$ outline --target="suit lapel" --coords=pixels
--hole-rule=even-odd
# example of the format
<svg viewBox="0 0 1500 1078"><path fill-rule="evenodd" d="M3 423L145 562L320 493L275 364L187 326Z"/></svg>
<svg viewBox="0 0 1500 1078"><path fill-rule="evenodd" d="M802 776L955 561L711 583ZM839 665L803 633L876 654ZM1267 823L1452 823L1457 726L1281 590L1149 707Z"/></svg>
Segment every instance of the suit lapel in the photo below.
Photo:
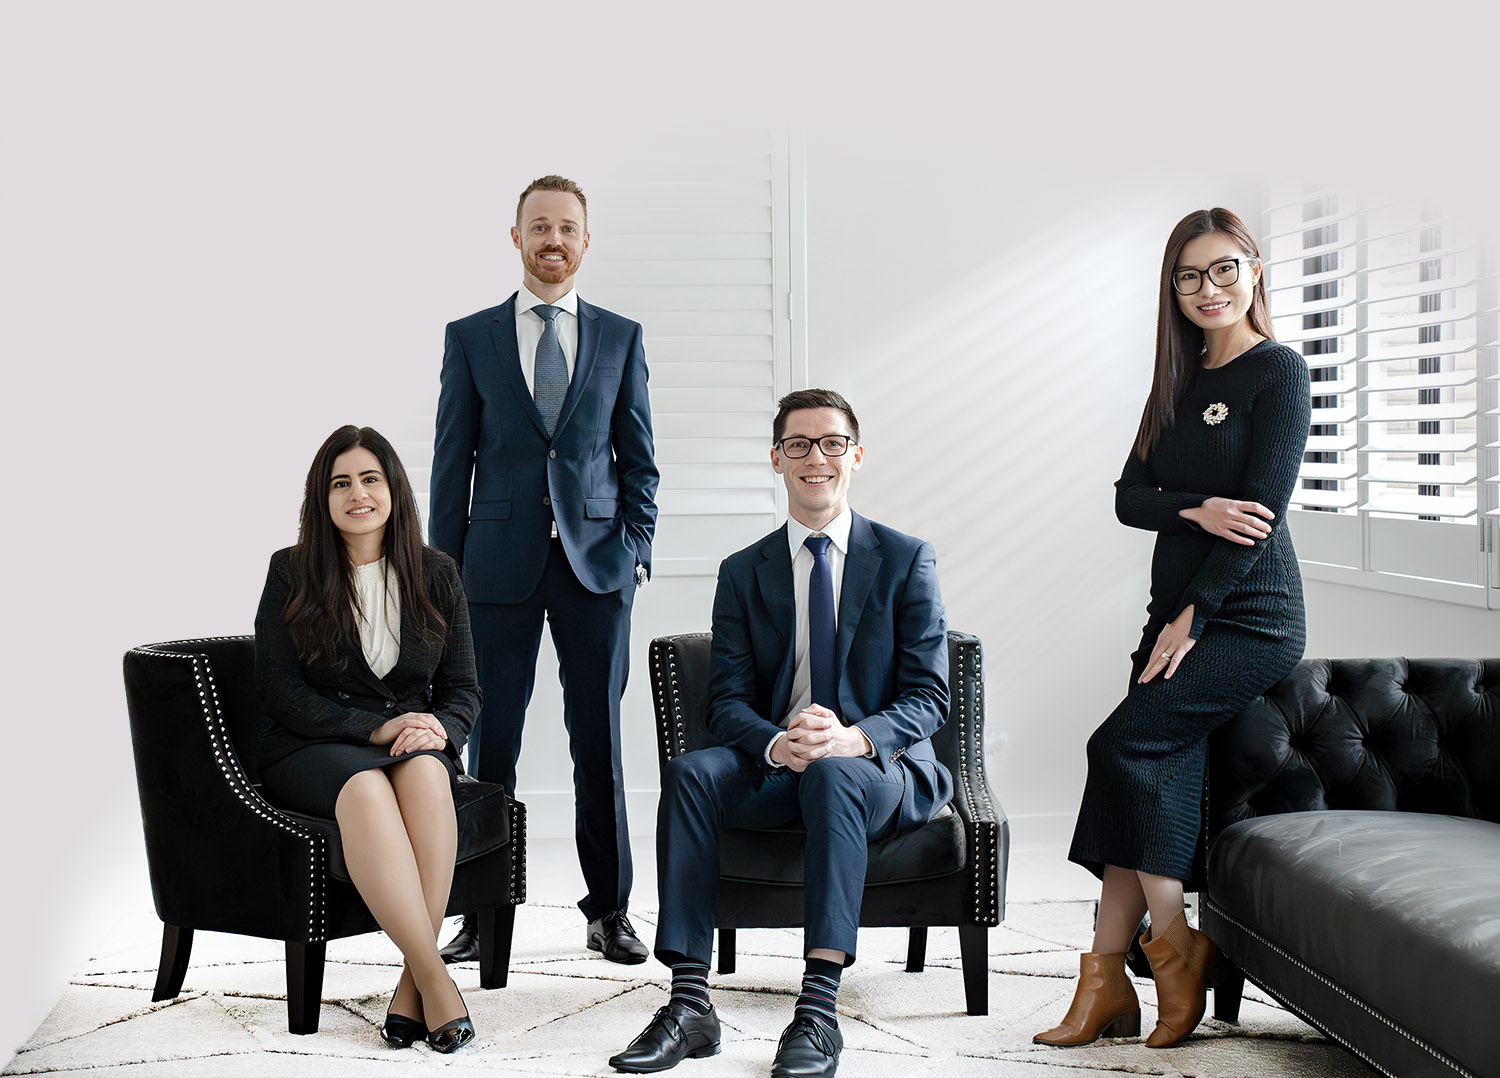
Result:
<svg viewBox="0 0 1500 1078"><path fill-rule="evenodd" d="M560 433L565 428L579 401L593 368L598 351L599 326L596 311L580 297L577 301L578 329L578 343L573 372L556 426L556 432Z"/></svg>
<svg viewBox="0 0 1500 1078"><path fill-rule="evenodd" d="M767 610L769 627L774 630L780 657L770 700L779 711L770 720L779 722L789 702L793 670L795 632L795 605L792 575L792 565L785 524L765 539L760 550L764 559L756 567L757 587Z"/></svg>
<svg viewBox="0 0 1500 1078"><path fill-rule="evenodd" d="M855 632L874 581L882 563L878 542L867 520L858 514L852 514L849 547L846 557L839 601L836 658L836 669L840 682Z"/></svg>
<svg viewBox="0 0 1500 1078"><path fill-rule="evenodd" d="M533 396L528 389L520 363L516 334L516 294L501 307L491 323L492 342L497 356L497 372L500 379L515 396L524 414L528 416L543 437L547 436L544 422L536 408Z"/></svg>

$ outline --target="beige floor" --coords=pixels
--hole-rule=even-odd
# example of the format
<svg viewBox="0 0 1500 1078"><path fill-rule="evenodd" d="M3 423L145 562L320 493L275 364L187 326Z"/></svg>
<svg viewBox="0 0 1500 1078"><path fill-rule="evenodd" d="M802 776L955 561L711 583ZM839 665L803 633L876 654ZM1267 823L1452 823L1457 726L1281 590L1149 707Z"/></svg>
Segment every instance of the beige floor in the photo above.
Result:
<svg viewBox="0 0 1500 1078"><path fill-rule="evenodd" d="M157 1005L150 1002L160 930L149 908L101 947L3 1073L194 1076L381 1075L435 1067L453 1074L608 1075L607 1057L629 1042L665 998L666 971L654 962L632 968L612 965L582 950L582 920L571 904L582 891L570 844L545 839L532 844L529 903L518 911L510 986L497 992L479 991L473 966L458 972L480 1038L451 1058L420 1047L397 1053L383 1047L375 1031L397 971L394 948L378 934L330 943L320 1033L296 1038L285 1031L284 972L278 943L200 933L182 998ZM1032 1046L1030 1036L1066 1010L1078 948L1088 941L1092 912L1090 878L1051 851L1021 850L1012 858L1008 919L990 935L990 1014L965 1016L955 931L932 930L925 973L904 973L905 934L898 930L866 930L860 961L844 978L839 1017L846 1041L840 1074L915 1078L919 1076L1079 1076L1109 1072L1162 1075L1362 1078L1370 1073L1361 1063L1264 998L1251 992L1237 1027L1208 1021L1186 1045L1162 1053L1125 1040L1063 1051ZM799 932L767 930L741 933L739 971L710 981L725 1027L724 1053L712 1059L685 1061L676 1072L686 1078L765 1075L798 984ZM634 917L644 939L651 939L656 903L647 843L640 843ZM1147 1026L1154 1018L1150 983L1139 983Z"/></svg>

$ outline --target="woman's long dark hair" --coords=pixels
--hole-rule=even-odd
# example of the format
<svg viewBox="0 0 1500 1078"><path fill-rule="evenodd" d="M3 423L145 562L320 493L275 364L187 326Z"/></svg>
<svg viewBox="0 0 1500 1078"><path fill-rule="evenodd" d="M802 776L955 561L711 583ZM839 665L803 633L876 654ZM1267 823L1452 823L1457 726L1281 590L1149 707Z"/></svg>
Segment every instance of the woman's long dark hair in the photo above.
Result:
<svg viewBox="0 0 1500 1078"><path fill-rule="evenodd" d="M1239 216L1226 209L1216 208L1191 212L1174 227L1166 244L1160 278L1158 322L1153 383L1142 416L1134 448L1138 458L1146 459L1163 431L1173 423L1176 404L1196 376L1205 342L1204 332L1182 313L1171 281L1182 249L1189 241L1207 233L1220 233L1232 239L1247 256L1260 259L1257 245ZM1252 328L1263 337L1274 339L1266 292L1264 272L1254 288L1247 316Z"/></svg>
<svg viewBox="0 0 1500 1078"><path fill-rule="evenodd" d="M414 495L406 472L389 441L372 428L346 425L333 432L319 449L307 475L297 544L291 554L292 583L283 616L303 663L332 660L358 646L359 637L354 612L358 599L347 547L329 512L329 490L336 458L351 449L362 446L375 456L390 488L391 507L383 542L388 582L394 577L403 617L418 628L437 633L446 629L444 620L427 595L423 573L423 543Z"/></svg>

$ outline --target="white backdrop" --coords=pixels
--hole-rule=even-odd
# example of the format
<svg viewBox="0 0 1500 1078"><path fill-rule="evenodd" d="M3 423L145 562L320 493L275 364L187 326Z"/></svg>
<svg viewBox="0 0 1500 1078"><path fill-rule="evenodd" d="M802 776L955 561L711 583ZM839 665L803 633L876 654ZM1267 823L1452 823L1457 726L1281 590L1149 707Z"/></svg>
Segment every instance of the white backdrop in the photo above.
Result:
<svg viewBox="0 0 1500 1078"><path fill-rule="evenodd" d="M1168 227L1188 208L1218 201L1253 215L1263 175L1333 161L1352 172L1405 167L1374 125L1423 122L1423 143L1461 146L1479 178L1494 149L1472 149L1493 35L1456 16L1433 26L1464 33L1438 56L1453 107L1428 115L1417 75L1359 85L1360 108L1312 128L1294 64L1319 42L1358 54L1357 72L1406 63L1411 14L1396 7L1268 4L1210 14L1194 7L1150 25L1116 5L1073 5L1056 15L942 4L863 17L776 3L706 15L701 4L555 5L527 15L486 5L435 4L420 15L377 5L82 4L13 12L0 51L8 189L3 230L5 459L10 463L4 663L10 710L0 781L6 875L0 965L0 1058L27 1036L120 913L147 905L119 660L137 642L248 630L270 551L292 540L303 469L322 436L346 420L413 437L434 393L442 324L510 292L517 264L506 234L516 191L531 178L592 154L632 154L634 129L717 124L729 116L804 127L808 151L810 379L846 389L861 414L871 451L855 492L861 510L937 542L952 622L986 638L996 786L1022 841L1061 841L1082 779L1082 740L1124 685L1125 657L1142 620L1147 537L1114 525L1109 497L1147 386L1156 260ZM637 611L637 637L707 624L707 594L662 609L648 588ZM646 728L625 763L631 784L647 791L654 766ZM1396 650L1431 651L1421 629L1444 622L1439 608ZM537 768L566 766L557 753L527 745ZM637 660L631 714L643 716L644 668ZM1360 598L1363 619L1381 618L1382 600Z"/></svg>

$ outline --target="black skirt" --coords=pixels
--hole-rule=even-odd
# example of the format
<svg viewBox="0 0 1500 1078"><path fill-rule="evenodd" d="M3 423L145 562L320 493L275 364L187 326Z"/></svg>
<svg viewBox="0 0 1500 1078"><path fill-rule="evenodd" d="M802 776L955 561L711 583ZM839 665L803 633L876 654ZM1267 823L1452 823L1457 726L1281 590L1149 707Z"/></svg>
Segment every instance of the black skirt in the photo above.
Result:
<svg viewBox="0 0 1500 1078"><path fill-rule="evenodd" d="M394 757L389 754L389 747L348 742L328 741L307 745L262 768L261 776L264 795L273 805L306 815L334 820L336 801L344 786L353 775L370 769L387 767L423 755L435 756L443 762L449 773L450 785L456 785L456 770L452 759L441 750L423 750Z"/></svg>

